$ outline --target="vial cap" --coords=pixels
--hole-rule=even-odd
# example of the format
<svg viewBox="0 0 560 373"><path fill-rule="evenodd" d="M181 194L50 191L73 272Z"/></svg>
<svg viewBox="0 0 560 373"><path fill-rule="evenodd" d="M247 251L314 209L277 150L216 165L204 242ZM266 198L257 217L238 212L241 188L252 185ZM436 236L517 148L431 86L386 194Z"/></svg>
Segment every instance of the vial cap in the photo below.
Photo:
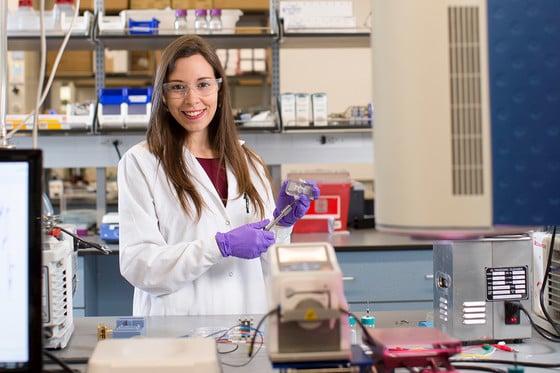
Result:
<svg viewBox="0 0 560 373"><path fill-rule="evenodd" d="M349 316L349 325L352 326L356 324L356 320L353 316Z"/></svg>
<svg viewBox="0 0 560 373"><path fill-rule="evenodd" d="M221 16L222 12L222 10L221 9L213 8L214 9L210 9L210 16Z"/></svg>
<svg viewBox="0 0 560 373"><path fill-rule="evenodd" d="M373 316L362 316L361 319L361 323L365 326L374 326L375 324L375 317Z"/></svg>
<svg viewBox="0 0 560 373"><path fill-rule="evenodd" d="M175 16L178 17L183 17L187 16L187 10L185 9L176 9L175 12Z"/></svg>
<svg viewBox="0 0 560 373"><path fill-rule="evenodd" d="M55 4L73 4L74 2L74 0L55 0Z"/></svg>
<svg viewBox="0 0 560 373"><path fill-rule="evenodd" d="M206 17L207 13L206 9L196 9L195 12L195 16L198 17Z"/></svg>
<svg viewBox="0 0 560 373"><path fill-rule="evenodd" d="M31 7L32 5L32 0L19 0L18 6L21 7Z"/></svg>

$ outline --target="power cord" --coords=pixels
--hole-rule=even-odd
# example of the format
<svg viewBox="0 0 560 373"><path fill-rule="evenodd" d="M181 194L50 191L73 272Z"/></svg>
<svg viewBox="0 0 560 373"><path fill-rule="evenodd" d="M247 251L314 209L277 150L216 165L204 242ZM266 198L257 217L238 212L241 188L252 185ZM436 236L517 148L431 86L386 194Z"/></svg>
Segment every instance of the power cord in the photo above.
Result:
<svg viewBox="0 0 560 373"><path fill-rule="evenodd" d="M57 364L62 368L62 372L74 373L78 373L81 371L72 368L64 361L53 354L47 350L43 350L44 355L49 359ZM43 372L47 372L51 373L56 371L50 370L43 370Z"/></svg>
<svg viewBox="0 0 560 373"><path fill-rule="evenodd" d="M528 319L530 324L539 335L545 339L552 342L556 343L560 343L560 337L557 336L550 333L546 330L540 326L535 323L529 312L521 303L517 302L506 302L506 304L510 305L514 310L517 309L524 313Z"/></svg>
<svg viewBox="0 0 560 373"><path fill-rule="evenodd" d="M277 317L280 317L280 306L279 304L276 308L272 309L260 319L256 327L252 337L251 340L248 351L248 357L251 358L253 354L253 350L255 342L257 336L260 332L260 328L262 324L266 319L276 313ZM260 351L260 346L259 349Z"/></svg>

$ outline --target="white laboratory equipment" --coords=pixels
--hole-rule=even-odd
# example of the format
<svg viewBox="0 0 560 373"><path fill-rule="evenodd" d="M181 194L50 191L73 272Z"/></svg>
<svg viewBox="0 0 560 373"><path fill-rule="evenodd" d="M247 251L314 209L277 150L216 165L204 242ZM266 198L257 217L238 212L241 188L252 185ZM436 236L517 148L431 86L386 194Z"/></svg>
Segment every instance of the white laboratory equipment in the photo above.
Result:
<svg viewBox="0 0 560 373"><path fill-rule="evenodd" d="M373 93L375 109L375 206L376 230L419 236L455 239L497 234L527 232L527 228L560 223L557 201L560 197L556 167L560 160L560 148L556 137L550 134L560 132L560 106L553 97L560 97L558 65L553 63L549 52L560 43L560 32L549 32L551 26L560 24L560 8L555 0L537 1L528 8L526 2L510 2L504 7L490 0L459 1L443 1L373 0L372 45Z"/></svg>
<svg viewBox="0 0 560 373"><path fill-rule="evenodd" d="M54 29L63 29L67 27L62 25L69 25L69 21L73 18L75 10L74 5L74 0L55 0L55 4L54 4L52 13L53 21L53 25Z"/></svg>
<svg viewBox="0 0 560 373"><path fill-rule="evenodd" d="M44 347L48 349L58 349L66 347L74 330L73 309L73 297L77 284L77 252L74 247L74 238L65 232L60 232L56 236L51 234L45 236L43 247L42 283L43 287L42 315L44 336ZM65 229L75 231L75 227L67 225Z"/></svg>
<svg viewBox="0 0 560 373"><path fill-rule="evenodd" d="M274 244L269 248L270 266L270 275L268 281L269 307L277 310L268 318L267 339L269 358L274 363L324 362L329 361L350 361L350 332L348 315L340 310L347 310L347 304L344 295L342 276L333 247L326 242L311 243Z"/></svg>

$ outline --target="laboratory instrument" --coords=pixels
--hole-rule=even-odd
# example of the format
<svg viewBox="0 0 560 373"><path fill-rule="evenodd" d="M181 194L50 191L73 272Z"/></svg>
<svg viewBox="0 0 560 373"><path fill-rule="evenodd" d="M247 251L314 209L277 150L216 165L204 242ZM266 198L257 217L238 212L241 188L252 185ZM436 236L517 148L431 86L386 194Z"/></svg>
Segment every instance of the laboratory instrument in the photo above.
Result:
<svg viewBox="0 0 560 373"><path fill-rule="evenodd" d="M43 288L42 294L43 298L42 317L44 336L43 347L49 349L58 349L66 347L74 330L73 311L73 299L77 286L77 251L74 245L74 240L72 236L58 229L49 229L44 237L43 250L42 282ZM65 231L75 230L75 226L65 225Z"/></svg>
<svg viewBox="0 0 560 373"><path fill-rule="evenodd" d="M285 191L289 195L297 199L303 194L311 200L315 199L314 192L313 194L314 189L313 185L309 184L304 180L299 179L297 180L288 180ZM268 231L280 221L284 217L291 211L296 202L295 200L283 208L279 215L267 225L264 229Z"/></svg>
<svg viewBox="0 0 560 373"><path fill-rule="evenodd" d="M42 372L42 337L43 333L41 319L41 247L42 243L41 226L41 191L43 172L43 156L41 150L33 149L0 149L0 232L0 297L1 301L0 312L0 329L2 333L0 340L0 372Z"/></svg>
<svg viewBox="0 0 560 373"><path fill-rule="evenodd" d="M555 0L507 2L497 0L441 1L373 0L372 28L372 62L375 115L375 204L376 230L412 235L455 239L507 232L526 232L527 228L560 223L558 208L560 175L556 167L560 162L560 148L556 134L560 132L560 106L557 99L560 95L560 67L557 63L560 32L552 32L560 22L560 8Z"/></svg>
<svg viewBox="0 0 560 373"><path fill-rule="evenodd" d="M369 334L371 338L370 342L371 356L377 373L392 373L406 366L406 371L428 373L446 372L451 373L459 373L453 367L450 360L451 357L461 352L461 341L457 340L434 328L420 327L413 328L387 328L371 330Z"/></svg>
<svg viewBox="0 0 560 373"><path fill-rule="evenodd" d="M42 238L43 245L42 258L42 319L44 340L43 347L49 349L60 349L66 347L74 330L73 313L73 298L77 288L77 274L78 264L77 253L79 249L93 248L100 251L106 255L112 251L101 244L84 240L76 234L76 226L69 224L59 224L58 216L53 214L53 208L47 195L43 192L42 197Z"/></svg>
<svg viewBox="0 0 560 373"><path fill-rule="evenodd" d="M516 310L509 307L509 302L519 302L527 310L531 309L532 249L532 240L527 234L516 237L496 237L477 240L445 241L435 241L433 248L434 286L434 326L450 336L465 342L514 340L530 339L532 330L529 321Z"/></svg>
<svg viewBox="0 0 560 373"><path fill-rule="evenodd" d="M269 308L278 308L278 312L269 317L266 336L269 358L273 363L321 362L330 361L348 361L350 357L350 333L348 315L340 311L347 309L343 288L342 275L333 247L327 243L310 243L275 244L269 248L270 272L268 282Z"/></svg>
<svg viewBox="0 0 560 373"><path fill-rule="evenodd" d="M532 263L533 267L532 294L532 312L530 311L536 324L552 335L558 335L558 330L560 330L560 273L555 269L555 263L560 263L560 239L556 236L554 240L554 247L552 248L552 232L532 232L533 250L533 259ZM541 300L541 291L542 293L542 303Z"/></svg>

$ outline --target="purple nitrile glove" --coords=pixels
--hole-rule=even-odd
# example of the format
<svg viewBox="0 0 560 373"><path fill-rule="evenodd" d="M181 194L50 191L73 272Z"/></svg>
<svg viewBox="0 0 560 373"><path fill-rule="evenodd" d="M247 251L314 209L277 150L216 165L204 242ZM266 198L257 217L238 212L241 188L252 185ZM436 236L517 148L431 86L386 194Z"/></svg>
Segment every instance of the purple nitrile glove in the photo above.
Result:
<svg viewBox="0 0 560 373"><path fill-rule="evenodd" d="M288 184L288 180L285 180L282 184L276 202L276 207L273 213L274 218L278 217L285 207L293 203L292 210L286 214L278 223L284 226L291 226L305 215L309 209L312 199L317 199L320 195L320 191L315 181L306 180L305 182L313 187L312 198L311 198L305 194L301 193L297 198L286 193L286 188Z"/></svg>
<svg viewBox="0 0 560 373"><path fill-rule="evenodd" d="M244 225L224 233L217 232L215 237L219 248L224 257L232 256L247 259L251 259L259 257L263 252L267 251L268 247L275 242L275 237L273 232L262 230L270 221L266 219L263 221Z"/></svg>

